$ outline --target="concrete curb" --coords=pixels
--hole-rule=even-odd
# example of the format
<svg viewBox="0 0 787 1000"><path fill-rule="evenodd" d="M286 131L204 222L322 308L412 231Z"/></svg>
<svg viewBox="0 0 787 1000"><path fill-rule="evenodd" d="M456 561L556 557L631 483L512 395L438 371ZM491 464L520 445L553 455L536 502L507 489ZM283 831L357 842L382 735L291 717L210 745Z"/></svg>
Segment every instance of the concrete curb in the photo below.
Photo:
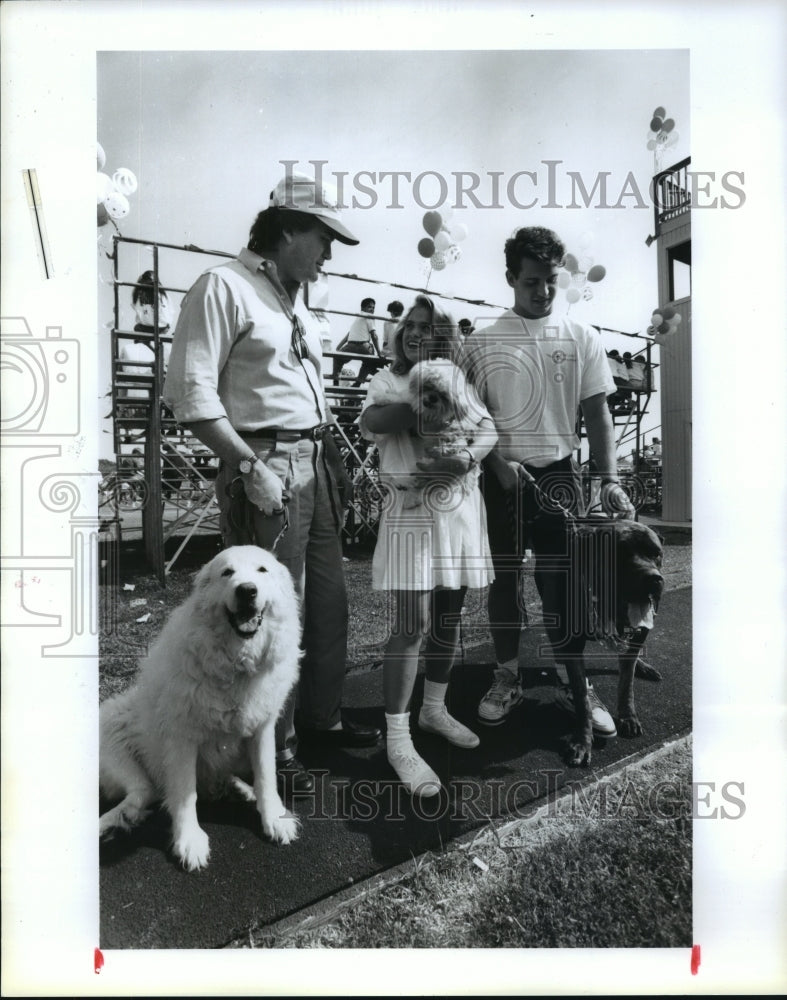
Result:
<svg viewBox="0 0 787 1000"><path fill-rule="evenodd" d="M266 925L257 932L249 928L247 944L242 937L226 944L225 948L238 948L267 946L276 947L279 942L298 933L316 930L336 919L341 913L372 894L396 884L414 872L432 852L427 852L409 861L404 862L346 889L297 911L276 922ZM628 768L640 768L659 759L673 750L685 745L693 737L690 730L661 742L658 746L641 750L594 772L586 778L561 787L553 794L546 796L531 816L499 821L502 825L496 826L493 821L475 831L461 835L450 842L453 847L464 850L476 845L482 846L491 840L500 841L503 837L538 823L563 800L575 794L577 788L586 789Z"/></svg>

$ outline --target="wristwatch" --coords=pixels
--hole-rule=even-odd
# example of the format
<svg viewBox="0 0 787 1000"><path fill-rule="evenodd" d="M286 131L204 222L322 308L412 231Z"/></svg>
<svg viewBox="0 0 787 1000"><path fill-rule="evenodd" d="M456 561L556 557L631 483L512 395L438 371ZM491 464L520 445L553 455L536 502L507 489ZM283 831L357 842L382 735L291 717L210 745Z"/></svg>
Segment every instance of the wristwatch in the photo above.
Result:
<svg viewBox="0 0 787 1000"><path fill-rule="evenodd" d="M239 464L239 470L240 474L244 475L250 472L253 466L258 460L258 456L254 454L249 457L242 459Z"/></svg>

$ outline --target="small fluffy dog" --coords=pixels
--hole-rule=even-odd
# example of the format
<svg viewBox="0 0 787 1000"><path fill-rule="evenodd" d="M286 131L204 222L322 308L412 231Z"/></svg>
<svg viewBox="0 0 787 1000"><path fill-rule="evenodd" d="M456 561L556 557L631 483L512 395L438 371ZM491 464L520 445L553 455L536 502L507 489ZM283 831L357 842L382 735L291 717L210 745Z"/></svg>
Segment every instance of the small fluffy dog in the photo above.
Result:
<svg viewBox="0 0 787 1000"><path fill-rule="evenodd" d="M143 819L151 805L162 800L172 820L173 852L190 872L206 866L209 856L209 840L197 822L197 793L215 796L234 787L247 801L256 802L265 836L286 845L298 836L298 821L283 806L277 787L274 725L298 676L301 635L298 604L290 573L271 553L255 546L236 546L221 552L198 572L191 595L171 616L141 666L135 685L103 703L100 710L100 788L105 798L119 803L100 816L100 835L108 839L117 829L128 830ZM253 789L237 775L253 775Z"/></svg>
<svg viewBox="0 0 787 1000"><path fill-rule="evenodd" d="M425 449L427 456L434 457L457 454L472 442L472 431L466 422L470 412L470 396L465 376L461 369L448 359L435 359L416 363L410 371L408 386L409 402L417 417L416 430L435 442ZM422 499L422 490L429 485L429 479L421 474L413 478L414 491L405 502L405 507L418 505ZM463 489L471 485L466 479L461 485Z"/></svg>

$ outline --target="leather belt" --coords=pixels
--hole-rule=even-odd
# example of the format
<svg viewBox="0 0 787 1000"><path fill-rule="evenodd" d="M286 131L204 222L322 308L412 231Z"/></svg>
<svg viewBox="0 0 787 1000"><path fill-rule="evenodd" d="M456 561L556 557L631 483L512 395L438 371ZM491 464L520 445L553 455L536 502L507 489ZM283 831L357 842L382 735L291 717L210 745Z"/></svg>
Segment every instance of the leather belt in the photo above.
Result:
<svg viewBox="0 0 787 1000"><path fill-rule="evenodd" d="M238 432L241 439L263 439L275 441L292 442L305 439L316 441L321 440L329 428L329 424L320 424L312 428L299 430L295 429L270 428L266 427L251 431Z"/></svg>

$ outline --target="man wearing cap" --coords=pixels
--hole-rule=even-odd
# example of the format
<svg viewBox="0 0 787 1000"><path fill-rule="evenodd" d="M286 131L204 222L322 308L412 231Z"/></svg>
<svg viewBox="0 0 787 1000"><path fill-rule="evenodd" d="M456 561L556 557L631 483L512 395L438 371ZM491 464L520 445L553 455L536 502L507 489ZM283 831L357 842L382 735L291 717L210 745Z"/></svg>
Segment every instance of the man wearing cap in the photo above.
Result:
<svg viewBox="0 0 787 1000"><path fill-rule="evenodd" d="M211 268L200 276L182 301L163 396L178 420L221 459L216 484L224 546L253 543L273 551L292 574L302 603L304 652L298 689L301 737L315 745L368 746L378 741L381 732L343 721L340 709L346 660L348 614L341 545L343 474L329 426L333 419L324 397L320 333L298 293L303 283L316 281L334 239L351 246L359 242L342 222L334 191L311 178L289 173L272 191L268 208L260 212L252 226L247 247L235 259ZM280 775L290 790L309 791L314 780L296 758L295 691L277 726L277 757Z"/></svg>

